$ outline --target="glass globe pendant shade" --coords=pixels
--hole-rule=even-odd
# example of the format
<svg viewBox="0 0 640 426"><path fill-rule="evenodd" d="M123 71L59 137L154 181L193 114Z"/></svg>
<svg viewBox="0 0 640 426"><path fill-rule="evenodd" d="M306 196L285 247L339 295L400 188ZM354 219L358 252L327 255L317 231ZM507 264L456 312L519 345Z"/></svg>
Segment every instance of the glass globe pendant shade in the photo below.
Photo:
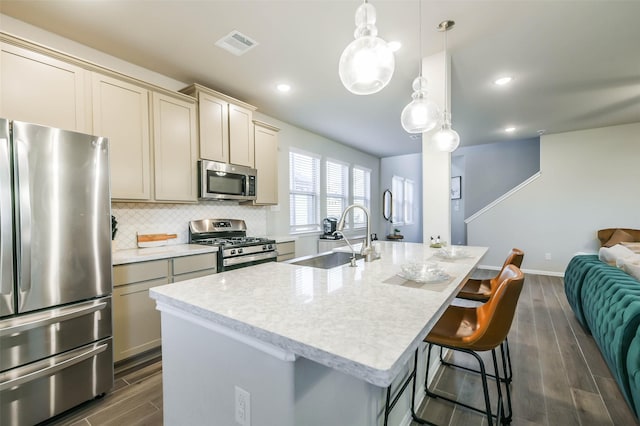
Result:
<svg viewBox="0 0 640 426"><path fill-rule="evenodd" d="M357 95L366 95L378 92L388 84L392 77L395 66L394 54L385 41L377 36L375 9L369 3L364 3L357 9L355 19L357 27L354 33L355 40L347 46L340 57L339 66L339 76L346 89Z"/></svg>
<svg viewBox="0 0 640 426"><path fill-rule="evenodd" d="M446 118L440 130L435 133L432 137L432 142L436 149L445 152L451 152L455 151L458 147L460 143L460 138L458 133L451 128L450 118Z"/></svg>
<svg viewBox="0 0 640 426"><path fill-rule="evenodd" d="M409 133L421 133L434 129L438 123L440 114L437 104L427 98L427 94L426 90L427 82L426 78L420 76L414 79L412 86L415 92L412 95L413 100L404 108L401 114L401 123L404 129Z"/></svg>

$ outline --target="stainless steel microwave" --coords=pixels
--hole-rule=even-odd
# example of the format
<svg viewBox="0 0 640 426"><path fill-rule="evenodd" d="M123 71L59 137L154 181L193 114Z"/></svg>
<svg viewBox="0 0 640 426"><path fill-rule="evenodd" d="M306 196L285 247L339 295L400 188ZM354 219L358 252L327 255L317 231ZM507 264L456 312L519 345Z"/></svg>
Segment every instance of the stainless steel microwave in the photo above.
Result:
<svg viewBox="0 0 640 426"><path fill-rule="evenodd" d="M256 169L248 167L205 160L199 160L200 199L223 200L256 200Z"/></svg>

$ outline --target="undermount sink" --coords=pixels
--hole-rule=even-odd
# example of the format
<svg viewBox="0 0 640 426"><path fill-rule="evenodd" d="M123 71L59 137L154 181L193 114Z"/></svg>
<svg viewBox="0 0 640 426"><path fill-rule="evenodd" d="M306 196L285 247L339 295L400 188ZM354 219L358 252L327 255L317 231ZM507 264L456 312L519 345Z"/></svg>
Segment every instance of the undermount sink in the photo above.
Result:
<svg viewBox="0 0 640 426"><path fill-rule="evenodd" d="M329 269L343 265L348 264L352 256L352 253L346 252L332 252L323 254L308 256L288 262L295 265L314 267L314 268ZM361 259L364 257L359 254L356 254L356 259Z"/></svg>

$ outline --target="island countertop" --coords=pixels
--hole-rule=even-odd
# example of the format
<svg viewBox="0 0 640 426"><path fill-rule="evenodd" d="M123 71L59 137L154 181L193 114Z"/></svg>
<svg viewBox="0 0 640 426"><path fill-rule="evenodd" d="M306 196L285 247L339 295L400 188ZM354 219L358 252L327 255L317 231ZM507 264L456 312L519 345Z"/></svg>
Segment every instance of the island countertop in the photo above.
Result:
<svg viewBox="0 0 640 426"><path fill-rule="evenodd" d="M391 383L454 297L464 281L487 251L485 247L461 247L469 256L453 260L436 257L438 250L430 248L427 244L379 242L381 259L366 263L361 259L354 268L346 265L326 270L284 263L267 263L149 289L161 310L165 306L175 311L182 311L203 321L231 330L235 333L276 347L291 355L291 359L300 356L351 375L380 387L386 387ZM435 262L453 278L439 283L418 284L397 276L403 263L416 260Z"/></svg>

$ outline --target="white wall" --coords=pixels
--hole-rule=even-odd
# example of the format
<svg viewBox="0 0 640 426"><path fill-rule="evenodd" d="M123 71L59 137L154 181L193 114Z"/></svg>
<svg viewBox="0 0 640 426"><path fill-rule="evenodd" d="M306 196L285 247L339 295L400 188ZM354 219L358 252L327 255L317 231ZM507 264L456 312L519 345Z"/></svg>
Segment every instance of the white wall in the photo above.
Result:
<svg viewBox="0 0 640 426"><path fill-rule="evenodd" d="M410 154L405 155L382 158L380 169L380 191L392 190L392 178L394 175L412 180L415 186L413 217L414 217L414 223L409 225L405 224L398 227L404 237L403 242L423 242L422 229L422 154ZM378 237L384 240L384 236L390 234L396 226L385 220L380 211L378 225L379 232Z"/></svg>
<svg viewBox="0 0 640 426"><path fill-rule="evenodd" d="M541 141L541 177L468 224L468 245L489 246L490 250L482 261L484 265L500 267L511 247L519 247L525 251L523 266L526 270L543 271L553 274L562 274L572 256L579 251L595 252L598 248L597 230L611 227L640 228L640 123L542 136ZM551 254L551 260L545 260L545 253Z"/></svg>

